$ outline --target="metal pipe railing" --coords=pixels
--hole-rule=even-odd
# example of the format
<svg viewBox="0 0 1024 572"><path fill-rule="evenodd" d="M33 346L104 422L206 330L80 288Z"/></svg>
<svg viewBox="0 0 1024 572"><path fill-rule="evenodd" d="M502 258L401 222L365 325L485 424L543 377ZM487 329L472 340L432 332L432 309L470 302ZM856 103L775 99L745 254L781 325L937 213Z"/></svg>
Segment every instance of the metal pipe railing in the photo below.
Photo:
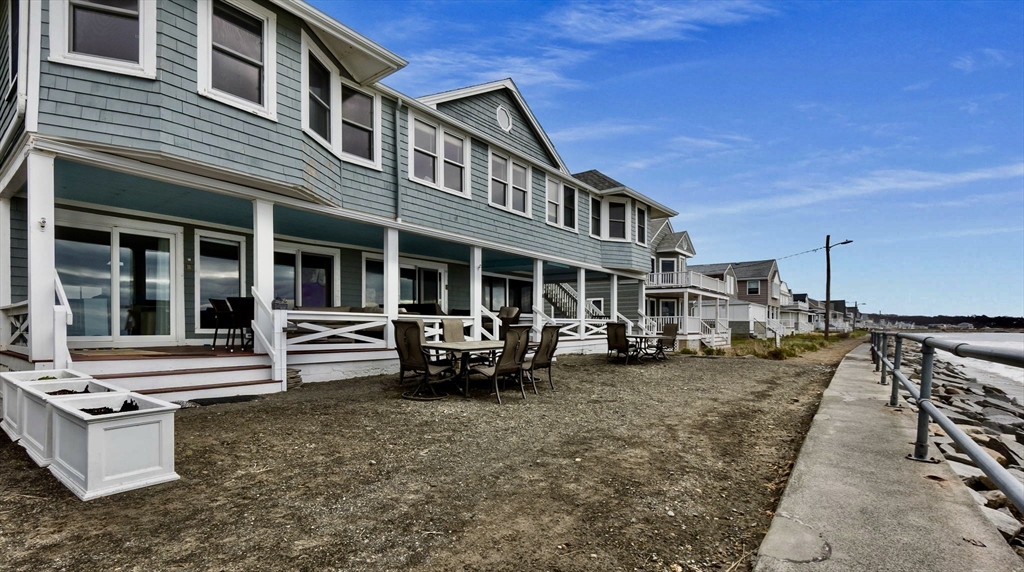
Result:
<svg viewBox="0 0 1024 572"><path fill-rule="evenodd" d="M975 346L964 343L951 342L926 335L885 332L871 332L871 351L884 378L886 367L890 369L893 387L888 406L898 406L898 388L901 384L912 396L918 407L917 436L913 454L907 457L919 461L930 461L928 454L928 427L930 420L934 420L953 441L1018 509L1024 511L1024 483L1019 482L941 411L931 400L931 392L935 350L940 349L958 356L987 360L1016 367L1024 367L1024 352ZM920 390L900 370L902 359L902 343L904 339L920 343L922 347L922 358ZM894 360L890 362L885 352L888 336L894 336L896 344Z"/></svg>

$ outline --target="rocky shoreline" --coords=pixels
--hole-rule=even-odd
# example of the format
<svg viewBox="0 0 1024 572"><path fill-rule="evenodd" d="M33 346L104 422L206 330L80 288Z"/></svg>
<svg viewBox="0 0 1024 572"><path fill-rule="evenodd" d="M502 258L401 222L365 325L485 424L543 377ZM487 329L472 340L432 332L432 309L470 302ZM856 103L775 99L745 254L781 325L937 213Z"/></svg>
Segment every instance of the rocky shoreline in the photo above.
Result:
<svg viewBox="0 0 1024 572"><path fill-rule="evenodd" d="M962 368L942 360L942 352L938 351L933 366L932 402L952 421L1020 482L1024 482L1024 387L1019 395L1007 395L1003 389L987 384L965 374ZM930 426L932 443L968 487L985 514L1020 556L1024 559L1024 516L940 427L933 422ZM904 341L901 369L914 383L920 383L921 356L919 344ZM910 397L906 391L901 389L905 399Z"/></svg>

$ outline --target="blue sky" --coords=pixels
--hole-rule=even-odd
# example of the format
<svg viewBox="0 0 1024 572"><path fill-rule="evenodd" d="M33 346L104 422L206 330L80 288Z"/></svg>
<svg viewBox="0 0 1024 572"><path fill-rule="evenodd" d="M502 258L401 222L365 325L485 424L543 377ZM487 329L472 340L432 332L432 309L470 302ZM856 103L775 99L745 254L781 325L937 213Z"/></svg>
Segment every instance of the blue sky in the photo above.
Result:
<svg viewBox="0 0 1024 572"><path fill-rule="evenodd" d="M573 173L595 168L679 211L674 228L689 231L698 253L691 263L778 258L822 245L826 234L855 243L833 249L833 297L864 303L866 312L1024 315L1024 3L1018 2L655 2L593 4L545 2L314 2L319 8L411 62L384 83L415 96L512 76ZM780 260L782 276L793 290L824 298L824 255L820 252Z"/></svg>

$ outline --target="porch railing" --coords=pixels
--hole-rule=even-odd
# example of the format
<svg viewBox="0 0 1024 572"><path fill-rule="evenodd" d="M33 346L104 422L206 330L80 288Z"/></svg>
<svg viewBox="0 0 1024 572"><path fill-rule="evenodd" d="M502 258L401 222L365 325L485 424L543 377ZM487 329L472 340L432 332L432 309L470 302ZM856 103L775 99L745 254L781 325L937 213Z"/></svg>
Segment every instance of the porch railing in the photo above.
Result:
<svg viewBox="0 0 1024 572"><path fill-rule="evenodd" d="M0 339L1 349L27 354L29 341L28 300L0 307Z"/></svg>
<svg viewBox="0 0 1024 572"><path fill-rule="evenodd" d="M491 311L484 306L480 306L481 320L481 339L497 340L500 336L499 331L501 321L497 314ZM484 327L483 321L485 317L490 319L492 329L488 330Z"/></svg>
<svg viewBox="0 0 1024 572"><path fill-rule="evenodd" d="M906 458L924 462L934 462L929 456L929 425L933 419L954 442L958 450L966 454L974 463L1019 510L1024 511L1024 486L957 425L946 416L931 400L934 357L937 349L962 357L997 363L1017 368L1024 368L1024 351L991 347L946 340L922 334L912 334L877 331L871 333L871 355L876 367L876 371L880 370L880 384L885 385L891 380L892 386L888 406L896 408L899 404L899 389L901 385L909 392L918 409L917 430L914 451ZM920 385L916 387L901 370L903 340L919 343L921 348ZM889 338L895 339L894 357L891 361L888 357Z"/></svg>
<svg viewBox="0 0 1024 572"><path fill-rule="evenodd" d="M655 333L659 330L659 326L655 320L647 316L642 310L637 313L639 317L638 324L642 334L649 335Z"/></svg>
<svg viewBox="0 0 1024 572"><path fill-rule="evenodd" d="M727 285L724 281L693 271L680 271L676 272L669 272L649 273L647 280L647 285L655 287L661 286L664 287L692 287L723 294L730 294Z"/></svg>
<svg viewBox="0 0 1024 572"><path fill-rule="evenodd" d="M53 359L54 369L63 369L71 366L72 360L67 342L67 327L73 324L73 315L64 289L58 275L54 274L54 286L57 302L54 307L53 324Z"/></svg>
<svg viewBox="0 0 1024 572"><path fill-rule="evenodd" d="M632 333L636 325L633 321L629 319L622 314L616 311L614 318L615 321L623 322L627 324L627 333Z"/></svg>

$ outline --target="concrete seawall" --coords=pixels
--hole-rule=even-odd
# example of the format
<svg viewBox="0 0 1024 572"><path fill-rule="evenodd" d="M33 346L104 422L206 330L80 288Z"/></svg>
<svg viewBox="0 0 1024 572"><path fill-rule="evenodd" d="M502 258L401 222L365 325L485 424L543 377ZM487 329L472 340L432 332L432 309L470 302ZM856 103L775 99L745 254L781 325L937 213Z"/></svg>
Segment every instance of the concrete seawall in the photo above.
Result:
<svg viewBox="0 0 1024 572"><path fill-rule="evenodd" d="M770 528L758 552L754 570L760 572L846 571L1023 572L1024 562L1009 547L947 463L932 464L909 461L905 457L914 447L916 415L906 408L886 408L890 387L880 385L870 360L868 344L863 344L846 356L824 394Z"/></svg>

